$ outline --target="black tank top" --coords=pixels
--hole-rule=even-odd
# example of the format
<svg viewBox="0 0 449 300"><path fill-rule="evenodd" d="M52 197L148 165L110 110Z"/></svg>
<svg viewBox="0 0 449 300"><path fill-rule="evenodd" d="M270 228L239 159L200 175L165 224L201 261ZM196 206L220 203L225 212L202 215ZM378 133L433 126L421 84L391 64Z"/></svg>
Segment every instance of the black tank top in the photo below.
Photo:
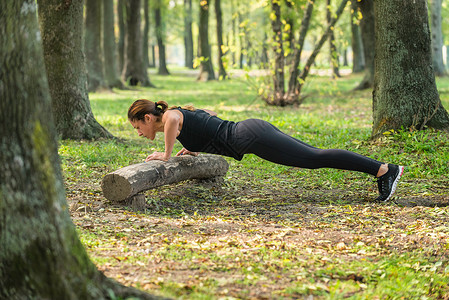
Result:
<svg viewBox="0 0 449 300"><path fill-rule="evenodd" d="M231 121L223 120L204 111L199 109L192 111L179 108L177 109L183 114L184 118L181 131L177 138L184 147L190 151L197 152L203 152L228 156L240 160L243 158L243 154L239 154L232 145L234 144L233 138L234 136L236 123Z"/></svg>

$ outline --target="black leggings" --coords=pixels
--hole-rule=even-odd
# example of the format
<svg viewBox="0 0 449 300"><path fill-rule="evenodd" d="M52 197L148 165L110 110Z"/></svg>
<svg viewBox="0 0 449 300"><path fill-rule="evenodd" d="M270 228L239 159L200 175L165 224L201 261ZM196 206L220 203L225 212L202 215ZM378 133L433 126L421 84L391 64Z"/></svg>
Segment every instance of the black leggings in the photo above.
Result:
<svg viewBox="0 0 449 300"><path fill-rule="evenodd" d="M363 172L376 176L382 162L346 150L334 149L320 149L307 144L282 132L277 128L271 124L265 121L257 119L249 119L244 121L238 122L235 131L235 149L242 154L247 154L251 153L271 162L284 165L311 169L324 168L331 168Z"/></svg>

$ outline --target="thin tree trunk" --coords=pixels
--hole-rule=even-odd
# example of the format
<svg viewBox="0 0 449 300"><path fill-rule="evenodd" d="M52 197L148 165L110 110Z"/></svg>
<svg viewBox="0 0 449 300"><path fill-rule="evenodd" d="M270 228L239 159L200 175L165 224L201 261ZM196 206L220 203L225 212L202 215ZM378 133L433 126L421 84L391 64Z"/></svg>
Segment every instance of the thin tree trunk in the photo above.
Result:
<svg viewBox="0 0 449 300"><path fill-rule="evenodd" d="M432 59L434 71L436 76L446 76L447 74L444 65L442 52L443 48L442 20L441 12L442 10L442 0L429 0L430 8L431 30Z"/></svg>
<svg viewBox="0 0 449 300"><path fill-rule="evenodd" d="M304 46L305 39L308 31L311 18L314 6L315 0L311 0L307 2L306 7L303 18L301 23L298 42L295 46L295 49L290 69L290 77L288 87L288 98L292 100L298 98L300 94L296 94L295 92L298 85L299 69L302 51Z"/></svg>
<svg viewBox="0 0 449 300"><path fill-rule="evenodd" d="M372 137L377 137L390 130L413 129L422 129L426 126L449 131L449 115L442 105L437 91L432 64L431 43L428 20L426 0L417 0L413 1L374 1L376 35L375 39L376 43L375 80L373 96L373 126Z"/></svg>
<svg viewBox="0 0 449 300"><path fill-rule="evenodd" d="M280 2L276 0L271 0L271 11L274 16L271 20L272 31L274 35L273 40L273 50L275 57L274 62L273 87L273 91L272 95L268 95L267 103L279 106L284 106L284 96L285 92L284 81L284 51L283 47L282 26L281 13Z"/></svg>
<svg viewBox="0 0 449 300"><path fill-rule="evenodd" d="M200 72L197 80L204 81L215 80L215 76L212 63L210 49L208 33L209 23L208 24L209 14L209 0L204 0L200 2L199 31L199 54L201 62L200 67Z"/></svg>
<svg viewBox="0 0 449 300"><path fill-rule="evenodd" d="M142 86L153 87L155 86L151 83L147 72L147 68L143 65L142 48L141 21L141 16L140 12L141 4L141 0L129 0L125 2L126 4L126 25L125 48L125 55L123 75L124 80L128 82L132 86L136 86L139 82Z"/></svg>
<svg viewBox="0 0 449 300"><path fill-rule="evenodd" d="M243 24L242 3L239 1L237 1L237 15L238 25L237 23L238 28L238 32L239 52L239 69L243 69L244 66L245 54L248 51L245 49L244 40L244 36L246 35L246 31L245 26L240 26Z"/></svg>
<svg viewBox="0 0 449 300"><path fill-rule="evenodd" d="M334 28L332 28L329 34L329 39L330 61L332 68L332 77L342 77L339 73L339 56L335 42ZM327 12L326 17L328 25L331 21L331 0L327 0Z"/></svg>
<svg viewBox="0 0 449 300"><path fill-rule="evenodd" d="M446 50L446 66L449 70L449 44L448 44L445 46Z"/></svg>
<svg viewBox="0 0 449 300"><path fill-rule="evenodd" d="M0 1L0 23L10 26L0 26L0 161L2 168L0 175L0 299L108 299L112 291L117 298L137 297L141 299L157 299L134 288L127 288L104 276L90 260L78 237L68 212L58 154L56 133L51 112L51 100L45 74L44 60L36 16L36 2L32 0L24 1ZM64 2L56 1L55 6L66 12L70 10L69 6L80 7L82 13L82 1Z"/></svg>
<svg viewBox="0 0 449 300"><path fill-rule="evenodd" d="M360 26L363 45L364 56L365 60L365 71L364 77L357 87L356 86L355 90L371 89L374 85L374 68L375 46L374 35L375 37L375 25L373 4L373 0L362 0L357 2L358 5L363 17L360 22Z"/></svg>
<svg viewBox="0 0 449 300"><path fill-rule="evenodd" d="M237 58L236 60L237 48L238 40L236 32L236 20L237 16L235 14L235 4L234 0L231 0L231 13L232 17L231 24L232 30L231 28L232 36L232 44L233 48L231 49L232 57L232 66L236 66Z"/></svg>
<svg viewBox="0 0 449 300"><path fill-rule="evenodd" d="M221 5L220 0L215 0L215 4L216 20L217 23L216 27L217 39L218 57L219 75L218 73L219 79L225 79L227 78L227 74L223 64L223 55L224 57L223 49L223 45L222 14Z"/></svg>
<svg viewBox="0 0 449 300"><path fill-rule="evenodd" d="M365 61L364 56L362 39L360 27L359 25L361 20L359 20L359 8L357 4L357 0L351 0L351 12L352 12L350 16L351 20L351 41L353 57L353 61L352 72L357 73L364 71L365 67Z"/></svg>
<svg viewBox="0 0 449 300"><path fill-rule="evenodd" d="M142 50L143 60L146 68L149 68L150 63L149 62L149 54L148 56L149 48L149 42L148 44L150 27L149 8L149 0L143 0L144 20L144 29L143 33Z"/></svg>
<svg viewBox="0 0 449 300"><path fill-rule="evenodd" d="M114 21L113 0L104 0L103 3L103 41L104 59L105 79L109 88L115 87L121 89L125 89L123 82L121 81L117 64L117 49L115 41L114 26L115 22Z"/></svg>
<svg viewBox="0 0 449 300"><path fill-rule="evenodd" d="M192 0L184 0L184 32L185 54L185 66L190 69L193 69L193 65L194 53L193 45L192 22Z"/></svg>
<svg viewBox="0 0 449 300"><path fill-rule="evenodd" d="M102 16L102 1L94 0L86 0L85 35L84 49L86 58L86 62L88 79L88 88L89 92L93 92L101 88L106 88L106 85L104 77L104 70L102 58L101 35L102 28L101 24Z"/></svg>
<svg viewBox="0 0 449 300"><path fill-rule="evenodd" d="M157 0L155 4L154 12L155 18L155 27L157 41L158 45L159 63L158 74L161 75L168 75L170 74L167 68L166 61L166 54L164 40L163 42L164 32L161 11L161 7L162 3L161 0Z"/></svg>
<svg viewBox="0 0 449 300"><path fill-rule="evenodd" d="M124 69L125 45L126 28L125 17L125 13L124 0L117 0L118 23L119 31L118 47L119 69L119 74L122 74Z"/></svg>
<svg viewBox="0 0 449 300"><path fill-rule="evenodd" d="M39 0L39 18L44 50L45 63L52 101L52 110L59 136L64 139L84 139L113 138L111 134L96 121L92 113L87 90L87 76L82 46L83 42L83 3L79 1L71 2L63 5L57 0Z"/></svg>

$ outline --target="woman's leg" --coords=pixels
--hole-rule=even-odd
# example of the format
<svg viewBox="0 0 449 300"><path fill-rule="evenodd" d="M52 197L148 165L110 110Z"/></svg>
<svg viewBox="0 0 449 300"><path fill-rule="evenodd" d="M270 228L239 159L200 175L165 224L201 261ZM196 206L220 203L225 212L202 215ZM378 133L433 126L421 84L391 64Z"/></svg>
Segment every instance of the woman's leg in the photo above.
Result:
<svg viewBox="0 0 449 300"><path fill-rule="evenodd" d="M254 119L239 122L236 132L237 137L242 140L250 136L250 140L244 150L244 153L252 153L262 158L275 163L285 165L311 169L324 168L331 168L356 171L367 173L376 176L380 167L383 163L356 153L345 150L337 149L320 149L307 144L282 132L271 124L265 121Z"/></svg>

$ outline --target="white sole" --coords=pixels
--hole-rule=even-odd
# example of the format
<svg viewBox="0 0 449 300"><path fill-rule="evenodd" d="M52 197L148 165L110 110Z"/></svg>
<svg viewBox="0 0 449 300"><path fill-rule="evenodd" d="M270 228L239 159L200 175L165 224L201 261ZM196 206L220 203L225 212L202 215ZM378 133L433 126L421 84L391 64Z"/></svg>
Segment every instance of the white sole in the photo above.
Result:
<svg viewBox="0 0 449 300"><path fill-rule="evenodd" d="M396 178L393 183L393 185L391 191L389 195L384 201L388 201L394 193L397 187L398 183L400 179L403 174L404 170L404 167L402 166L398 166L399 168L398 176Z"/></svg>

